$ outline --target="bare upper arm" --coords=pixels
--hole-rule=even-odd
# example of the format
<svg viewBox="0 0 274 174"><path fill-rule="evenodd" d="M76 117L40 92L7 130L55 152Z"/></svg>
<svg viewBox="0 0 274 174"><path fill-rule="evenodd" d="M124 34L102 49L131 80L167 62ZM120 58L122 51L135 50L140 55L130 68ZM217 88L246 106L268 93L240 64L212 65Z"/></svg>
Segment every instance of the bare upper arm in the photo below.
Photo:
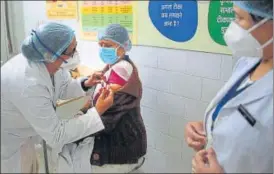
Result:
<svg viewBox="0 0 274 174"><path fill-rule="evenodd" d="M113 70L120 76L123 80L128 81L132 74L133 70L133 66L128 62L123 60L124 61L121 61L113 66L112 69ZM115 92L119 91L122 87L123 89L123 85L117 83L116 84L114 80L110 81L109 85L111 89Z"/></svg>

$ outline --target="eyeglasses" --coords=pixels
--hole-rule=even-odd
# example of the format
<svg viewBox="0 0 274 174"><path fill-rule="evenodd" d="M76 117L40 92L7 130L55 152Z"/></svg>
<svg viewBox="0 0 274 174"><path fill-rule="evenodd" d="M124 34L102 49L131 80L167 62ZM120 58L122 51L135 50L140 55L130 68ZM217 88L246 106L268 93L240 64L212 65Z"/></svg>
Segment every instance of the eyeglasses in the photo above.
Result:
<svg viewBox="0 0 274 174"><path fill-rule="evenodd" d="M66 53L67 51L67 49L61 54L64 55L68 56L73 57L73 55L74 55L76 51L76 46L72 51L71 53Z"/></svg>
<svg viewBox="0 0 274 174"><path fill-rule="evenodd" d="M71 57L69 58L73 58L74 55L77 50L76 49L77 44L74 49L73 48L72 52L68 54L69 53L66 53L68 48L64 51L63 52L61 55L65 55ZM61 57L61 59L64 61L62 62L68 63L67 60L66 60Z"/></svg>

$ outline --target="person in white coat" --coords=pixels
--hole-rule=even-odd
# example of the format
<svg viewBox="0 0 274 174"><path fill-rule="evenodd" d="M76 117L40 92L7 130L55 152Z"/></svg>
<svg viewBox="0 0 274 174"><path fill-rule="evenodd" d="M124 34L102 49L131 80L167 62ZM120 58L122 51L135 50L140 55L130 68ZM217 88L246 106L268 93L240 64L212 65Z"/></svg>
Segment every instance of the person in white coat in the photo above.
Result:
<svg viewBox="0 0 274 174"><path fill-rule="evenodd" d="M273 173L273 74L273 0L259 0L257 1L234 1L234 8L236 19L229 26L224 36L225 41L235 57L239 58L231 77L228 81L211 102L206 111L204 121L188 123L185 130L185 137L187 144L197 152L192 161L192 169L194 173Z"/></svg>
<svg viewBox="0 0 274 174"><path fill-rule="evenodd" d="M99 102L95 107L90 109L86 114L80 117L63 120L56 115L56 103L58 99L68 99L85 95L87 91L101 81L102 74L97 72L86 78L78 79L72 79L67 70L61 68L61 65L70 61L75 58L77 44L73 30L67 26L56 23L49 23L39 27L36 31L32 31L31 35L26 38L22 45L22 53L14 57L1 67L1 173L37 173L37 163L34 144L36 139L40 137L46 141L49 146L61 152L63 146L94 133L105 128L100 117L113 103L113 92L106 89L104 89Z"/></svg>

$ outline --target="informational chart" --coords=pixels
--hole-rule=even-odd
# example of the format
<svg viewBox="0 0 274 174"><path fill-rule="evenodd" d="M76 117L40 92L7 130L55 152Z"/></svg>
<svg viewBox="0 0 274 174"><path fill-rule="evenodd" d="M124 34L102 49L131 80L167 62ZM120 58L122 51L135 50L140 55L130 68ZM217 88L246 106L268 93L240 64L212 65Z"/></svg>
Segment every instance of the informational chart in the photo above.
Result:
<svg viewBox="0 0 274 174"><path fill-rule="evenodd" d="M129 32L132 38L135 33L134 32L134 19L133 6L134 2L132 1L80 1L80 6L79 4L80 12L80 16L81 30L82 36L84 39L93 40L97 40L97 32L103 29L110 24L118 23L125 27Z"/></svg>

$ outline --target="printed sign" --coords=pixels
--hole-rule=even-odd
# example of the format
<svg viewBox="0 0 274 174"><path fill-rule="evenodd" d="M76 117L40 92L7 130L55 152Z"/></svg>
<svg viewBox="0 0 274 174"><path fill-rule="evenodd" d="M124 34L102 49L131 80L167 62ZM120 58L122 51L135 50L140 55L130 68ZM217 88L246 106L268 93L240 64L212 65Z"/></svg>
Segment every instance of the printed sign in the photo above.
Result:
<svg viewBox="0 0 274 174"><path fill-rule="evenodd" d="M46 11L48 19L76 19L77 17L77 1L46 1Z"/></svg>
<svg viewBox="0 0 274 174"><path fill-rule="evenodd" d="M171 40L178 42L185 42L189 40L194 36L197 29L198 19L198 9L196 1L149 1L149 15L151 20L153 24L161 34Z"/></svg>

